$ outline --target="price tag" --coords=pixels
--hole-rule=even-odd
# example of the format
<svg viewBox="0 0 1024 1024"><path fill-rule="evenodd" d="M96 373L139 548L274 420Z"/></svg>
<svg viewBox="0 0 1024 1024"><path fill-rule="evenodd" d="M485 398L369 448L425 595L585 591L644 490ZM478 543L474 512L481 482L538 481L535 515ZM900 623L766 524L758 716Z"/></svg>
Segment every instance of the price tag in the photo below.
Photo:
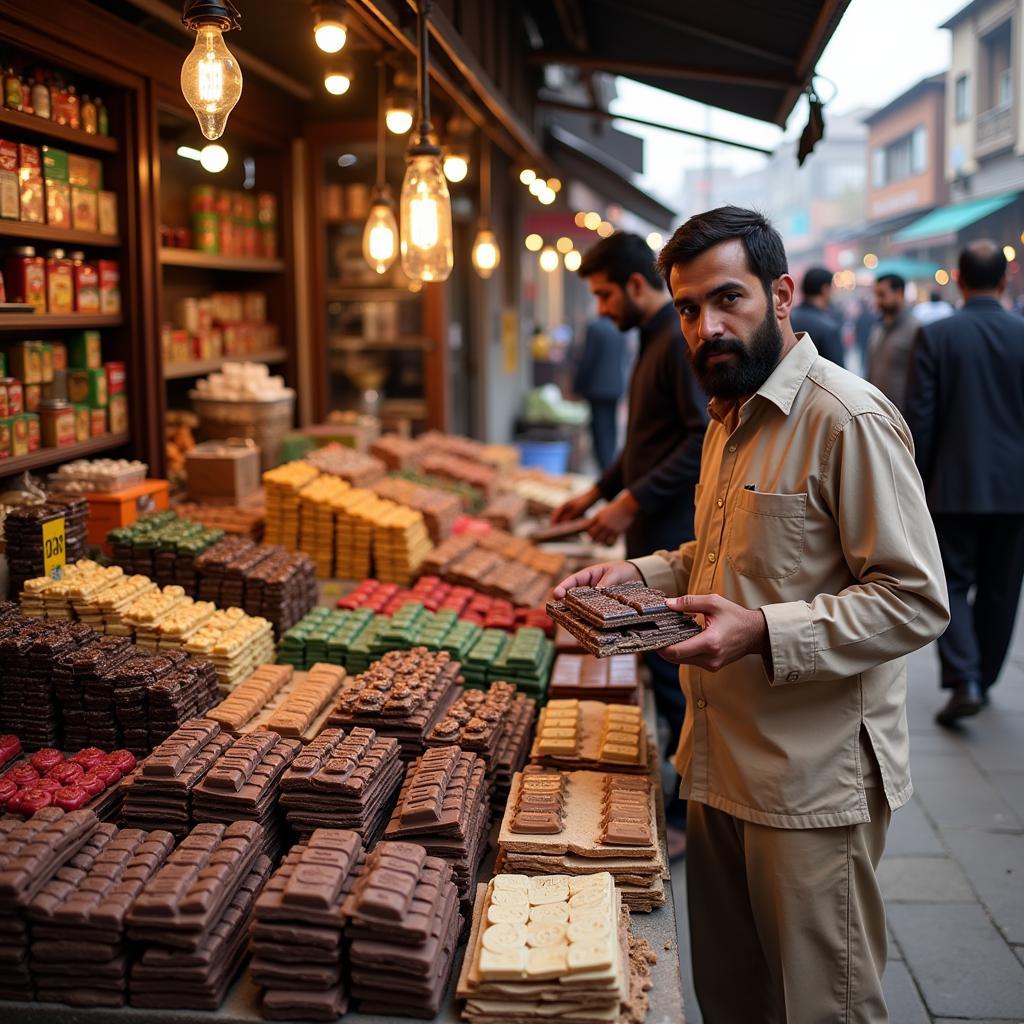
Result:
<svg viewBox="0 0 1024 1024"><path fill-rule="evenodd" d="M44 562L44 575L57 579L61 578L66 561L65 530L65 517L60 518L44 523L42 527Z"/></svg>

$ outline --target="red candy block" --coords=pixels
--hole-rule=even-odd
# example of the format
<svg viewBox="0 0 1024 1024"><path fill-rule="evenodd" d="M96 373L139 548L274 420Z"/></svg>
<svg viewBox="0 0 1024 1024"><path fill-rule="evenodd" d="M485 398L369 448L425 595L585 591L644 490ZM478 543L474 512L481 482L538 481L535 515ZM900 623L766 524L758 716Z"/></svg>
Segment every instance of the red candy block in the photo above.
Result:
<svg viewBox="0 0 1024 1024"><path fill-rule="evenodd" d="M21 763L11 768L4 777L11 780L20 787L27 787L39 780L40 776L39 772L30 764L26 763Z"/></svg>
<svg viewBox="0 0 1024 1024"><path fill-rule="evenodd" d="M65 761L58 765L49 772L47 778L56 780L61 786L69 786L77 782L81 777L85 771L81 764L71 761Z"/></svg>
<svg viewBox="0 0 1024 1024"><path fill-rule="evenodd" d="M36 786L20 790L8 803L8 812L28 817L53 803L54 794L50 790Z"/></svg>
<svg viewBox="0 0 1024 1024"><path fill-rule="evenodd" d="M64 810L69 811L80 809L92 799L87 790L76 784L59 789L53 796L53 803Z"/></svg>
<svg viewBox="0 0 1024 1024"><path fill-rule="evenodd" d="M19 790L17 784L7 778L0 778L0 805L5 805Z"/></svg>
<svg viewBox="0 0 1024 1024"><path fill-rule="evenodd" d="M20 753L22 748L18 736L11 734L2 734L0 737L0 764L5 763Z"/></svg>
<svg viewBox="0 0 1024 1024"><path fill-rule="evenodd" d="M54 748L44 748L34 753L30 758L30 762L37 770L41 775L45 775L51 770L64 761L64 756L62 752Z"/></svg>
<svg viewBox="0 0 1024 1024"><path fill-rule="evenodd" d="M103 763L111 766L117 768L122 775L127 774L135 768L137 760L134 754L127 750L123 749L119 749L112 752L106 757Z"/></svg>
<svg viewBox="0 0 1024 1024"><path fill-rule="evenodd" d="M69 760L82 765L87 772L107 758L107 753L95 747L88 747L74 754Z"/></svg>
<svg viewBox="0 0 1024 1024"><path fill-rule="evenodd" d="M77 785L85 790L92 796L96 796L105 789L107 784L104 779L94 772L90 771L83 775L78 781Z"/></svg>
<svg viewBox="0 0 1024 1024"><path fill-rule="evenodd" d="M105 762L92 769L91 774L103 780L106 786L112 785L118 782L122 777L122 773L116 765Z"/></svg>
<svg viewBox="0 0 1024 1024"><path fill-rule="evenodd" d="M25 788L33 788L44 789L50 792L56 792L57 789L61 788L63 784L50 777L46 777L38 780Z"/></svg>

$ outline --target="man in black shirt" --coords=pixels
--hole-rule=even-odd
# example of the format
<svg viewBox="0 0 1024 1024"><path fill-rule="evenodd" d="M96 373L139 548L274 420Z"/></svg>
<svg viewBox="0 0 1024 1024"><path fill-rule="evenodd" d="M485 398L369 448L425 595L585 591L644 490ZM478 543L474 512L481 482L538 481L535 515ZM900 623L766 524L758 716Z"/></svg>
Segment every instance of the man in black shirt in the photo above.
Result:
<svg viewBox="0 0 1024 1024"><path fill-rule="evenodd" d="M831 311L832 272L822 267L812 267L805 272L802 283L803 302L792 310L790 319L795 333L805 332L809 334L820 355L841 366L844 362L840 323Z"/></svg>
<svg viewBox="0 0 1024 1024"><path fill-rule="evenodd" d="M597 300L598 314L610 318L622 331L640 327L639 351L629 388L629 408L625 443L619 455L589 490L554 510L553 523L582 516L601 498L607 502L594 516L588 531L595 539L609 545L625 534L627 559L661 549L672 550L693 537L694 488L699 476L703 437L707 423L706 398L700 390L691 369L679 321L662 277L655 270L654 255L644 239L634 234L618 232L599 242L585 254L579 271ZM653 678L658 711L669 723L671 756L676 750L685 710L677 668L656 654L646 656ZM678 797L667 812L669 824L681 829L684 811Z"/></svg>

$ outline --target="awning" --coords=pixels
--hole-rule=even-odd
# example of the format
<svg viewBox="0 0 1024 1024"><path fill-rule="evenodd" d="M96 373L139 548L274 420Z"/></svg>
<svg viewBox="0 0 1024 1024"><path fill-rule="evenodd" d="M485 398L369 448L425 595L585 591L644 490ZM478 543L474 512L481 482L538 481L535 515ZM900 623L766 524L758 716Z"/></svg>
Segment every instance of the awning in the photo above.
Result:
<svg viewBox="0 0 1024 1024"><path fill-rule="evenodd" d="M590 144L557 125L552 125L549 130L550 140L547 149L552 159L566 174L577 178L613 202L627 209L649 223L664 229L669 228L677 217L677 213L640 189L606 162L598 151L591 151Z"/></svg>
<svg viewBox="0 0 1024 1024"><path fill-rule="evenodd" d="M530 59L539 64L572 66L580 69L620 75L693 100L783 126L811 75L820 56L848 7L849 0L786 0L780 4L746 0L701 4L664 0L590 0L572 3L526 0L540 46Z"/></svg>
<svg viewBox="0 0 1024 1024"><path fill-rule="evenodd" d="M893 241L900 244L914 242L951 240L959 231L1004 208L1014 202L1021 193L1011 192L996 196L981 198L937 208L900 231L894 236Z"/></svg>
<svg viewBox="0 0 1024 1024"><path fill-rule="evenodd" d="M939 264L924 260L918 260L907 258L893 258L879 261L877 265L871 272L876 279L887 274L895 274L907 280L917 281L934 279L934 275L940 268Z"/></svg>

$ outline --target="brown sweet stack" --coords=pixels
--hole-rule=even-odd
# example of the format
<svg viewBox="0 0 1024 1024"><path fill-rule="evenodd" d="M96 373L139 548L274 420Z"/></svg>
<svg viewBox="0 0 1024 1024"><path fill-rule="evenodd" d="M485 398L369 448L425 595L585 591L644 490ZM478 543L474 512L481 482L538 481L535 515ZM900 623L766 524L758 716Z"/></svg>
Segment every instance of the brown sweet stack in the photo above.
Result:
<svg viewBox="0 0 1024 1024"><path fill-rule="evenodd" d="M432 549L423 514L413 509L389 503L375 523L373 545L375 577L383 582L393 582L407 587L420 571L423 561Z"/></svg>
<svg viewBox="0 0 1024 1024"><path fill-rule="evenodd" d="M402 761L412 761L424 751L427 737L458 695L459 665L445 652L432 652L421 646L407 651L392 651L371 665L369 669L353 678L343 691L327 722L328 726L349 729L359 726L373 728L378 735L395 737L399 741Z"/></svg>
<svg viewBox="0 0 1024 1024"><path fill-rule="evenodd" d="M348 959L351 966L351 993L363 1013L433 1018L439 1011L448 982L461 925L456 887L452 881L452 868L446 861L428 856L421 846L398 842L380 842L369 855L342 908L347 920Z"/></svg>
<svg viewBox="0 0 1024 1024"><path fill-rule="evenodd" d="M28 906L28 916L31 923L31 968L38 1000L84 1007L119 1007L126 1004L132 952L125 935L125 920L129 906L174 849L174 840L170 832L118 828L104 823L94 832L84 847L46 883Z"/></svg>
<svg viewBox="0 0 1024 1024"><path fill-rule="evenodd" d="M360 488L353 488L335 496L330 503L335 515L335 574L342 579L362 579L369 576L371 568L373 527L374 519L389 506L369 490Z"/></svg>
<svg viewBox="0 0 1024 1024"><path fill-rule="evenodd" d="M670 876L657 830L656 795L647 776L610 776L605 772L573 771L562 774L561 822L548 821L549 828L560 823L559 830L539 832L535 820L516 821L524 798L535 783L526 783L530 774L547 771L532 767L516 776L499 834L496 871L519 871L529 875L560 874L584 875L604 871L611 873L627 907L637 911L648 911L665 903L664 880Z"/></svg>
<svg viewBox="0 0 1024 1024"><path fill-rule="evenodd" d="M223 529L226 533L239 535L258 542L263 536L266 517L265 497L257 492L252 498L248 498L240 505L224 506L195 502L183 502L175 505L174 509L181 518L196 522L209 529Z"/></svg>
<svg viewBox="0 0 1024 1024"><path fill-rule="evenodd" d="M268 470L263 475L263 484L266 496L266 516L265 539L268 544L280 544L290 550L295 550L298 544L299 526L299 491L319 475L319 471L307 462L295 461Z"/></svg>
<svg viewBox="0 0 1024 1024"><path fill-rule="evenodd" d="M387 840L406 840L423 846L428 853L451 863L463 910L467 913L471 908L479 864L485 852L490 815L484 759L453 746L429 749L409 767L396 807L385 832Z"/></svg>
<svg viewBox="0 0 1024 1024"><path fill-rule="evenodd" d="M421 456L422 450L417 441L394 434L385 434L372 443L370 447L370 453L384 463L390 471L408 470L415 469Z"/></svg>
<svg viewBox="0 0 1024 1024"><path fill-rule="evenodd" d="M348 1010L348 996L343 968L342 941L345 920L342 909L363 856L359 837L355 832L336 829L317 829L304 844L294 846L262 890L255 904L250 971L254 983L263 988L261 1011L264 1019L334 1021Z"/></svg>
<svg viewBox="0 0 1024 1024"><path fill-rule="evenodd" d="M562 653L559 646L561 631L555 640L558 653L553 666L548 692L549 699L572 698L583 700L597 700L609 704L637 704L641 701L636 655L614 655L601 660L590 654Z"/></svg>
<svg viewBox="0 0 1024 1024"><path fill-rule="evenodd" d="M531 763L556 767L612 770L627 773L645 774L649 771L649 745L641 710L638 706L606 704L598 701L581 701L574 698L551 699L540 713L534 743L530 753Z"/></svg>
<svg viewBox="0 0 1024 1024"><path fill-rule="evenodd" d="M331 503L334 498L350 489L349 483L337 476L323 474L300 491L300 548L315 562L317 575L321 577L333 576L335 539L334 535L335 513Z"/></svg>
<svg viewBox="0 0 1024 1024"><path fill-rule="evenodd" d="M495 529L512 532L522 522L526 515L527 509L526 499L512 492L508 492L497 496L482 510L481 517L490 523Z"/></svg>
<svg viewBox="0 0 1024 1024"><path fill-rule="evenodd" d="M402 779L403 770L397 739L378 736L373 729L353 728L347 735L342 729L326 729L302 749L281 780L280 805L290 826L301 838L319 828L343 828L358 833L366 847L372 847L382 833Z"/></svg>
<svg viewBox="0 0 1024 1024"><path fill-rule="evenodd" d="M305 461L322 473L330 474L343 478L352 486L362 488L368 487L383 477L387 471L387 467L380 459L341 445L333 443L308 453L305 457Z"/></svg>
<svg viewBox="0 0 1024 1024"><path fill-rule="evenodd" d="M293 679L294 669L289 665L267 664L260 666L225 698L207 712L207 717L217 722L222 729L236 736L249 729L250 723L264 710Z"/></svg>
<svg viewBox="0 0 1024 1024"><path fill-rule="evenodd" d="M398 478L386 478L373 485L372 490L380 497L421 512L427 527L432 544L439 545L450 537L456 520L462 512L462 503L458 496L451 492L424 486Z"/></svg>
<svg viewBox="0 0 1024 1024"><path fill-rule="evenodd" d="M456 483L468 485L476 490L484 502L489 502L497 492L498 473L494 468L459 456L439 453L425 455L421 460L420 469L426 474Z"/></svg>
<svg viewBox="0 0 1024 1024"><path fill-rule="evenodd" d="M251 821L238 821L231 824L198 824L151 878L133 902L126 918L128 939L140 944L141 954L131 967L128 1002L135 1007L217 1010L246 955L252 915L257 896L271 874L272 862L262 851L266 847L262 827Z"/></svg>
<svg viewBox="0 0 1024 1024"><path fill-rule="evenodd" d="M466 1001L461 1018L477 1024L558 1020L562 1024L595 1024L600 1021L643 1020L647 1005L630 1005L636 967L631 964L629 922L607 872L584 877L562 875L534 878L513 874L499 874L478 891L471 936L458 982L457 996Z"/></svg>

